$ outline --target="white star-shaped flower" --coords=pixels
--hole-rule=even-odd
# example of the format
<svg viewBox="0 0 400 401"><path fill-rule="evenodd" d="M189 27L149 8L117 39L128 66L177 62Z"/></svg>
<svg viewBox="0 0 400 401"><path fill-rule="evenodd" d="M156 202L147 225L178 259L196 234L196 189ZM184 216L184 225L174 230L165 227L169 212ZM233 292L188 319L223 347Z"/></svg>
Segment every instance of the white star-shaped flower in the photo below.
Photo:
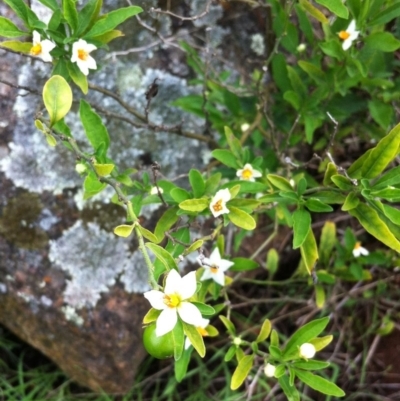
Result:
<svg viewBox="0 0 400 401"><path fill-rule="evenodd" d="M229 213L229 209L226 207L226 203L231 199L231 195L229 189L222 189L221 191L220 189L212 199L209 206L212 213L214 217L217 217L223 214L225 214Z"/></svg>
<svg viewBox="0 0 400 401"><path fill-rule="evenodd" d="M204 337L208 336L208 332L205 330L206 328L209 324L210 320L208 319L202 318L201 324L198 326L196 328L199 333L202 337ZM185 343L185 349L188 349L192 344L189 338L187 337L186 336Z"/></svg>
<svg viewBox="0 0 400 401"><path fill-rule="evenodd" d="M34 56L40 57L43 61L48 62L52 62L52 56L50 55L50 51L54 49L56 46L53 42L47 39L41 40L40 34L36 31L33 31L32 36L33 34L33 43L32 47L30 51L30 54Z"/></svg>
<svg viewBox="0 0 400 401"><path fill-rule="evenodd" d="M351 46L353 41L357 39L359 35L360 32L356 30L356 21L352 20L349 25L347 29L344 31L340 31L338 35L339 35L339 38L343 40L343 45L342 43L343 50L348 50Z"/></svg>
<svg viewBox="0 0 400 401"><path fill-rule="evenodd" d="M316 353L316 349L314 345L310 343L303 343L299 348L299 356L305 359L310 359L314 357Z"/></svg>
<svg viewBox="0 0 400 401"><path fill-rule="evenodd" d="M185 322L197 327L201 326L202 320L202 316L198 308L187 300L195 294L197 284L196 279L195 272L191 272L182 278L177 271L173 269L168 274L165 283L164 292L156 290L152 290L144 293L145 298L147 298L153 308L162 311L156 322L156 335L161 336L171 331L175 326L179 317Z"/></svg>
<svg viewBox="0 0 400 401"><path fill-rule="evenodd" d="M354 257L356 257L356 258L362 255L366 256L369 255L369 251L365 248L361 246L361 242L356 242L356 243L352 252Z"/></svg>
<svg viewBox="0 0 400 401"><path fill-rule="evenodd" d="M225 272L235 263L228 260L222 259L219 250L217 246L211 254L209 258L202 256L197 259L201 265L205 268L204 272L200 280L203 281L210 279L213 279L217 283L223 287L225 283Z"/></svg>
<svg viewBox="0 0 400 401"><path fill-rule="evenodd" d="M251 164L247 163L243 168L244 169L239 169L236 174L242 180L244 180L254 182L256 177L257 179L263 175L258 171L253 169L253 168Z"/></svg>
<svg viewBox="0 0 400 401"><path fill-rule="evenodd" d="M97 69L96 60L88 54L98 48L95 45L87 43L84 39L79 39L78 41L73 43L72 48L72 53L71 62L76 62L79 68L83 74L87 76L89 72L89 69Z"/></svg>

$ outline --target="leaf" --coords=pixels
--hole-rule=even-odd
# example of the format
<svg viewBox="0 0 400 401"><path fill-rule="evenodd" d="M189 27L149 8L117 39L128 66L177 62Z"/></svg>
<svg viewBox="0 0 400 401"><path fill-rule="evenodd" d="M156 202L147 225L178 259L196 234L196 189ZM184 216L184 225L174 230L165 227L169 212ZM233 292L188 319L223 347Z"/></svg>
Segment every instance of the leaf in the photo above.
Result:
<svg viewBox="0 0 400 401"><path fill-rule="evenodd" d="M256 262L254 260L242 257L237 257L232 259L232 262L234 262L234 265L228 270L233 271L248 271L253 270L259 267L259 264Z"/></svg>
<svg viewBox="0 0 400 401"><path fill-rule="evenodd" d="M309 212L303 209L298 209L292 214L293 222L293 229L294 233L293 238L293 249L299 248L304 242L311 228L311 217Z"/></svg>
<svg viewBox="0 0 400 401"><path fill-rule="evenodd" d="M279 262L279 255L275 248L270 248L267 254L266 267L268 271L270 276L274 275L278 268Z"/></svg>
<svg viewBox="0 0 400 401"><path fill-rule="evenodd" d="M100 182L97 177L93 171L90 171L88 175L86 177L84 181L83 188L84 186L84 198L85 200L99 193L104 190L107 185L107 184Z"/></svg>
<svg viewBox="0 0 400 401"><path fill-rule="evenodd" d="M386 217L388 217L391 222L395 224L400 226L400 210L398 209L385 204L382 204L383 211Z"/></svg>
<svg viewBox="0 0 400 401"><path fill-rule="evenodd" d="M250 371L253 366L254 359L254 355L253 354L251 355L246 355L241 359L240 360L238 365L234 372L231 380L231 384L230 389L234 390L238 389L243 383L247 377Z"/></svg>
<svg viewBox="0 0 400 401"><path fill-rule="evenodd" d="M2 41L4 42L0 42L0 47L7 48L17 52L20 52L25 54L29 54L32 47L32 43L16 41Z"/></svg>
<svg viewBox="0 0 400 401"><path fill-rule="evenodd" d="M273 174L268 174L267 177L268 180L272 185L281 190L288 191L293 191L293 188L290 183L286 178Z"/></svg>
<svg viewBox="0 0 400 401"><path fill-rule="evenodd" d="M115 166L114 164L100 164L94 163L93 167L99 176L105 176L110 175Z"/></svg>
<svg viewBox="0 0 400 401"><path fill-rule="evenodd" d="M46 140L49 146L54 147L57 145L57 142L53 135L47 134L45 134L46 138Z"/></svg>
<svg viewBox="0 0 400 401"><path fill-rule="evenodd" d="M255 341L259 343L265 341L269 336L271 332L272 327L271 323L269 319L264 320L264 321L259 333Z"/></svg>
<svg viewBox="0 0 400 401"><path fill-rule="evenodd" d="M189 347L189 349L183 351L181 358L179 360L175 361L174 368L175 378L178 383L179 383L185 378L190 360L191 360L191 354L193 350L193 347Z"/></svg>
<svg viewBox="0 0 400 401"><path fill-rule="evenodd" d="M178 361L181 357L184 350L184 345L185 341L184 330L182 322L179 318L177 322L177 323L172 331L172 335L174 344L174 357L175 361Z"/></svg>
<svg viewBox="0 0 400 401"><path fill-rule="evenodd" d="M206 352L203 338L195 326L183 322L184 332L187 335L193 346L201 357L204 357Z"/></svg>
<svg viewBox="0 0 400 401"><path fill-rule="evenodd" d="M64 16L67 21L73 32L75 32L78 24L78 14L75 6L76 2L73 0L63 0L62 3Z"/></svg>
<svg viewBox="0 0 400 401"><path fill-rule="evenodd" d="M369 26L378 25L383 25L395 18L399 17L400 15L400 3L397 2L386 8L380 12L371 20L368 23Z"/></svg>
<svg viewBox="0 0 400 401"><path fill-rule="evenodd" d="M230 149L235 157L239 160L241 160L242 152L242 146L240 142L234 135L232 131L229 127L225 126L224 129L225 135Z"/></svg>
<svg viewBox="0 0 400 401"><path fill-rule="evenodd" d="M329 205L320 201L319 199L314 198L310 198L306 200L305 205L310 211L321 213L322 212L329 212L333 211L333 208Z"/></svg>
<svg viewBox="0 0 400 401"><path fill-rule="evenodd" d="M371 34L365 38L365 46L370 50L378 50L384 52L393 52L400 48L400 40L396 39L390 32L376 32Z"/></svg>
<svg viewBox="0 0 400 401"><path fill-rule="evenodd" d="M333 335L329 335L327 336L321 337L317 337L308 341L312 344L313 344L317 352L323 349L331 343L333 339Z"/></svg>
<svg viewBox="0 0 400 401"><path fill-rule="evenodd" d="M390 133L380 140L377 145L373 148L368 157L365 161L361 169L361 176L364 178L373 178L382 173L387 166L397 155L400 144L400 124L399 124L391 130Z"/></svg>
<svg viewBox="0 0 400 401"><path fill-rule="evenodd" d="M312 374L311 372L295 369L296 376L303 382L311 388L324 394L331 395L337 397L341 397L345 396L345 392L341 389L335 384L319 376Z"/></svg>
<svg viewBox="0 0 400 401"><path fill-rule="evenodd" d="M288 400L289 401L300 401L300 396L297 389L294 386L290 385L289 378L287 375L284 375L278 378L278 380L279 384Z"/></svg>
<svg viewBox="0 0 400 401"><path fill-rule="evenodd" d="M179 271L178 267L175 260L170 253L160 246L151 242L148 242L145 244L147 248L151 250L158 260L163 264L167 271L171 270L172 269Z"/></svg>
<svg viewBox="0 0 400 401"><path fill-rule="evenodd" d="M81 120L87 137L94 149L97 150L103 143L105 147L105 154L108 149L110 142L110 140L108 132L100 117L91 107L85 100L81 99L80 104L80 109L79 111Z"/></svg>
<svg viewBox="0 0 400 401"><path fill-rule="evenodd" d="M395 251L400 252L400 243L389 229L387 225L381 220L377 212L372 208L370 206L363 203L361 203L355 208L350 210L349 213L353 216L357 218L361 225L365 228L367 232L392 249L397 250Z"/></svg>
<svg viewBox="0 0 400 401"><path fill-rule="evenodd" d="M189 172L189 181L191 185L193 192L195 198L199 198L203 196L205 191L205 183L203 178L201 174L198 170L192 168Z"/></svg>
<svg viewBox="0 0 400 401"><path fill-rule="evenodd" d="M123 237L125 238L130 236L133 230L134 226L135 225L120 225L114 228L114 234L118 236Z"/></svg>
<svg viewBox="0 0 400 401"><path fill-rule="evenodd" d="M394 115L393 109L391 105L385 103L379 99L374 99L368 102L368 108L374 120L386 131L391 123L393 119L393 113Z"/></svg>
<svg viewBox="0 0 400 401"><path fill-rule="evenodd" d="M237 170L240 167L236 157L235 156L230 150L224 149L216 149L211 152L212 157L213 157L225 165L229 167Z"/></svg>
<svg viewBox="0 0 400 401"><path fill-rule="evenodd" d="M350 192L347 196L345 201L341 209L343 211L348 211L355 208L359 204L360 200L355 192Z"/></svg>
<svg viewBox="0 0 400 401"><path fill-rule="evenodd" d="M45 84L43 90L43 100L50 117L50 126L52 126L58 121L62 119L69 111L71 107L72 103L72 92L70 87L66 80L62 77L58 75L53 75Z"/></svg>
<svg viewBox="0 0 400 401"><path fill-rule="evenodd" d="M328 266L332 251L335 245L336 241L336 226L334 222L328 221L323 226L320 239L319 250L320 263L324 266Z"/></svg>
<svg viewBox="0 0 400 401"><path fill-rule="evenodd" d="M197 240L191 244L185 251L185 254L188 255L193 252L197 250L202 247L203 243L204 245L204 240Z"/></svg>
<svg viewBox="0 0 400 401"><path fill-rule="evenodd" d="M100 11L102 6L103 0L89 0L78 14L78 23L76 31L76 36L81 36L86 30L90 29L98 18Z"/></svg>
<svg viewBox="0 0 400 401"><path fill-rule="evenodd" d="M55 11L59 9L59 5L57 4L57 0L39 0L39 2L51 9L53 11Z"/></svg>
<svg viewBox="0 0 400 401"><path fill-rule="evenodd" d="M153 322L157 319L161 312L161 310L157 310L153 308L151 308L146 314L143 319L143 324L148 324Z"/></svg>
<svg viewBox="0 0 400 401"><path fill-rule="evenodd" d="M199 302L192 302L192 304L196 306L200 311L202 315L206 315L206 316L210 315L214 315L216 313L214 308L206 304Z"/></svg>
<svg viewBox="0 0 400 401"><path fill-rule="evenodd" d="M383 189L389 186L393 186L399 184L400 182L400 166L391 169L380 177L372 186L372 189Z"/></svg>
<svg viewBox="0 0 400 401"><path fill-rule="evenodd" d="M85 95L88 93L88 82L87 78L80 70L76 63L68 62L67 65L68 70L69 74L73 81L81 90Z"/></svg>
<svg viewBox="0 0 400 401"><path fill-rule="evenodd" d="M318 259L318 251L315 238L312 229L310 229L306 238L300 248L302 258L305 264L307 270L310 275Z"/></svg>
<svg viewBox="0 0 400 401"><path fill-rule="evenodd" d="M320 285L319 284L315 285L315 301L318 308L321 309L323 308L325 304L326 296L324 288Z"/></svg>
<svg viewBox="0 0 400 401"><path fill-rule="evenodd" d="M297 360L299 361L294 361L292 366L296 368L307 370L319 370L324 369L330 366L330 362L311 360L306 360L308 361L302 360Z"/></svg>
<svg viewBox="0 0 400 401"><path fill-rule="evenodd" d="M352 183L348 178L338 174L339 175L332 175L331 177L331 181L339 188L343 190L349 191L354 189L354 185Z"/></svg>
<svg viewBox="0 0 400 401"><path fill-rule="evenodd" d="M186 211L193 212L200 212L206 209L209 205L209 200L206 198L201 198L199 199L189 199L182 201L184 202L179 203L179 208Z"/></svg>
<svg viewBox="0 0 400 401"><path fill-rule="evenodd" d="M298 64L302 70L306 72L317 84L324 85L326 84L326 78L325 74L320 67L318 67L315 65L309 62L303 60L299 60ZM315 115L311 116L315 119Z"/></svg>
<svg viewBox="0 0 400 401"><path fill-rule="evenodd" d="M236 333L236 332L235 328L233 324L229 319L222 315L220 315L218 316L226 328L229 334L234 336Z"/></svg>
<svg viewBox="0 0 400 401"><path fill-rule="evenodd" d="M153 243L158 243L158 239L153 233L142 226L140 225L138 225L138 228L141 233L145 238Z"/></svg>
<svg viewBox="0 0 400 401"><path fill-rule="evenodd" d="M119 30L111 30L113 31L109 31L101 35L92 37L91 40L94 42L99 42L103 44L107 44L116 38L124 36L123 32Z"/></svg>
<svg viewBox="0 0 400 401"><path fill-rule="evenodd" d="M247 213L233 206L230 206L229 209L230 213L228 214L227 215L228 219L235 225L246 230L252 230L256 227L256 223L253 217L251 216Z"/></svg>
<svg viewBox="0 0 400 401"><path fill-rule="evenodd" d="M104 15L98 20L84 37L88 38L101 35L107 32L112 30L127 19L132 17L143 11L142 7L134 6L128 6L130 7L121 8Z"/></svg>
<svg viewBox="0 0 400 401"><path fill-rule="evenodd" d="M34 12L25 4L23 0L4 0L4 2L10 6L18 16L24 23L26 27L30 28L31 23L38 20L38 18Z"/></svg>
<svg viewBox="0 0 400 401"><path fill-rule="evenodd" d="M349 13L348 9L344 5L341 0L316 0L317 3L322 5L329 9L332 13L336 14L339 17L344 19L348 19Z"/></svg>
<svg viewBox="0 0 400 401"><path fill-rule="evenodd" d="M167 209L158 221L154 231L154 233L158 240L157 244L158 243L162 241L165 235L165 232L169 230L176 222L178 219L177 213L178 209L177 207Z"/></svg>
<svg viewBox="0 0 400 401"><path fill-rule="evenodd" d="M303 344L308 342L319 335L325 328L329 322L329 317L325 317L323 318L314 320L306 324L297 330L291 337L287 343L283 353L283 355L286 360L297 351L297 347L301 346Z"/></svg>

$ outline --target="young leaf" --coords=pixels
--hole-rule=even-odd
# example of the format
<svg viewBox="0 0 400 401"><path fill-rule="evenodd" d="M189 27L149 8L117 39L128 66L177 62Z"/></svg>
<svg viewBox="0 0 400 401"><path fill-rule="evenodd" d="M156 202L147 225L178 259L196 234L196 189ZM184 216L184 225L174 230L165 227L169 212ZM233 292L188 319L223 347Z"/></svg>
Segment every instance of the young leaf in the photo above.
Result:
<svg viewBox="0 0 400 401"><path fill-rule="evenodd" d="M201 174L198 170L194 169L191 169L189 173L189 181L191 185L193 192L195 198L199 198L203 196L205 191L205 183L203 178Z"/></svg>
<svg viewBox="0 0 400 401"><path fill-rule="evenodd" d="M359 204L360 200L355 192L350 192L347 196L345 201L341 209L343 210L341 211L348 211L355 208Z"/></svg>
<svg viewBox="0 0 400 401"><path fill-rule="evenodd" d="M223 315L219 315L219 317L222 322L226 328L229 334L234 335L236 334L236 331L234 326L232 322L224 316Z"/></svg>
<svg viewBox="0 0 400 401"><path fill-rule="evenodd" d="M319 257L315 237L312 229L309 229L308 233L303 243L300 248L302 258L310 275Z"/></svg>
<svg viewBox="0 0 400 401"><path fill-rule="evenodd" d="M134 6L128 6L130 7L121 8L104 15L96 22L90 30L84 37L88 38L101 35L107 32L112 30L127 19L143 11L142 7Z"/></svg>
<svg viewBox="0 0 400 401"><path fill-rule="evenodd" d="M170 253L163 248L151 242L147 242L145 247L149 248L159 261L163 264L167 271L174 269L178 271L178 267L175 260Z"/></svg>
<svg viewBox="0 0 400 401"><path fill-rule="evenodd" d="M14 51L26 54L29 54L32 47L32 43L16 41L2 41L4 42L0 42L0 47L7 48Z"/></svg>
<svg viewBox="0 0 400 401"><path fill-rule="evenodd" d="M143 320L143 324L148 324L153 322L157 319L161 312L161 310L157 310L153 308L151 308L144 317Z"/></svg>
<svg viewBox="0 0 400 401"><path fill-rule="evenodd" d="M99 176L106 176L110 174L114 168L116 166L113 164L101 164L95 163L93 166L95 170Z"/></svg>
<svg viewBox="0 0 400 401"><path fill-rule="evenodd" d="M81 99L80 104L80 109L79 111L81 120L87 137L94 149L97 150L104 143L106 153L109 146L110 140L108 132L100 117L85 100Z"/></svg>
<svg viewBox="0 0 400 401"><path fill-rule="evenodd" d="M58 75L53 75L45 84L43 90L43 100L50 117L50 126L52 126L58 121L62 119L69 111L71 107L72 103L72 91L70 87L64 78Z"/></svg>
<svg viewBox="0 0 400 401"><path fill-rule="evenodd" d="M323 349L331 343L333 339L333 335L329 335L327 336L321 337L317 337L309 341L312 345L313 344L317 352Z"/></svg>
<svg viewBox="0 0 400 401"><path fill-rule="evenodd" d="M178 217L176 213L179 209L176 207L166 210L164 213L158 221L154 231L154 233L158 240L157 244L158 243L162 241L165 235L165 232L169 230L175 223L178 219Z"/></svg>
<svg viewBox="0 0 400 401"><path fill-rule="evenodd" d="M329 317L324 317L326 318L317 319L310 322L298 329L291 337L287 343L284 352L284 358L288 358L296 352L298 347L305 343L309 342L320 334L325 328L329 322Z"/></svg>
<svg viewBox="0 0 400 401"><path fill-rule="evenodd" d="M303 382L311 388L324 394L325 394L337 397L341 397L345 396L345 392L335 384L319 376L315 375L310 372L297 369L295 369L296 376Z"/></svg>
<svg viewBox="0 0 400 401"><path fill-rule="evenodd" d="M246 230L252 230L256 227L256 223L253 217L251 216L247 213L233 206L230 206L229 209L230 212L227 216L228 218L233 224Z"/></svg>
<svg viewBox="0 0 400 401"><path fill-rule="evenodd" d="M254 356L253 354L251 355L246 355L240 360L238 365L233 374L231 382L231 389L234 390L238 389L240 387L247 377L253 365L254 360Z"/></svg>
<svg viewBox="0 0 400 401"><path fill-rule="evenodd" d="M184 332L188 337L193 346L201 357L204 357L206 352L204 343L203 338L195 326L183 322Z"/></svg>
<svg viewBox="0 0 400 401"><path fill-rule="evenodd" d="M269 319L266 319L263 323L263 324L258 335L256 339L256 342L262 342L266 340L269 336L271 332L272 327L271 323Z"/></svg>
<svg viewBox="0 0 400 401"><path fill-rule="evenodd" d="M134 225L120 225L114 228L114 234L121 237L129 237L133 231Z"/></svg>
<svg viewBox="0 0 400 401"><path fill-rule="evenodd" d="M293 249L297 249L303 244L307 237L308 233L311 229L311 217L309 212L303 209L297 209L293 214L293 229L294 233L293 238Z"/></svg>
<svg viewBox="0 0 400 401"><path fill-rule="evenodd" d="M189 199L182 201L184 202L179 203L179 208L186 211L193 212L200 212L206 209L209 205L209 200L206 198L201 198L199 199Z"/></svg>
<svg viewBox="0 0 400 401"><path fill-rule="evenodd" d="M142 235L148 240L154 243L158 243L158 239L153 233L142 226L140 225L138 225L138 228Z"/></svg>

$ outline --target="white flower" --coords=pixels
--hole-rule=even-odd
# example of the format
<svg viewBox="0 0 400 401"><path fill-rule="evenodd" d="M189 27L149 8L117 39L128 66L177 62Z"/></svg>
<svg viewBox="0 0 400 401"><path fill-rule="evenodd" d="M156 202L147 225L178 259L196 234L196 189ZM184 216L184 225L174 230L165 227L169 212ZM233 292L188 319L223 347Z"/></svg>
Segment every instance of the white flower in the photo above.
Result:
<svg viewBox="0 0 400 401"><path fill-rule="evenodd" d="M253 169L253 168L250 163L249 165L247 162L243 168L243 169L238 170L236 174L242 180L250 181L254 182L256 180L254 179L262 176L262 174L258 171Z"/></svg>
<svg viewBox="0 0 400 401"><path fill-rule="evenodd" d="M209 206L212 213L214 217L217 217L223 214L229 213L229 209L226 207L226 203L231 199L231 195L229 189L222 189L221 191L220 189L212 199Z"/></svg>
<svg viewBox="0 0 400 401"><path fill-rule="evenodd" d="M267 377L274 377L275 371L276 371L276 367L273 365L269 363L268 362L264 369L264 372Z"/></svg>
<svg viewBox="0 0 400 401"><path fill-rule="evenodd" d="M221 256L218 247L216 247L211 254L210 258L200 257L198 259L199 263L205 268L204 272L200 280L203 281L210 279L212 279L217 283L223 287L225 283L225 277L224 272L228 270L234 263L230 261L221 258Z"/></svg>
<svg viewBox="0 0 400 401"><path fill-rule="evenodd" d="M196 328L199 333L202 337L205 337L209 335L205 329L208 325L210 321L209 319L202 318L201 324L198 326ZM185 343L185 349L188 349L192 344L189 338L187 337L186 336Z"/></svg>
<svg viewBox="0 0 400 401"><path fill-rule="evenodd" d="M41 40L40 34L36 31L33 31L33 45L30 51L30 54L41 58L43 61L48 62L52 62L52 56L50 55L50 51L54 49L56 46L53 42L47 39Z"/></svg>
<svg viewBox="0 0 400 401"><path fill-rule="evenodd" d="M246 132L250 127L251 126L247 123L245 123L240 126L242 127L240 127L242 132Z"/></svg>
<svg viewBox="0 0 400 401"><path fill-rule="evenodd" d="M305 51L306 49L306 44L302 43L298 45L296 50L300 53Z"/></svg>
<svg viewBox="0 0 400 401"><path fill-rule="evenodd" d="M156 335L161 336L173 330L177 322L178 316L185 322L197 327L201 326L202 318L200 311L196 306L186 300L193 296L196 290L196 279L195 272L191 272L182 278L176 270L172 269L166 278L164 292L156 290L152 290L144 293L145 298L147 298L153 308L162 311L156 322Z"/></svg>
<svg viewBox="0 0 400 401"><path fill-rule="evenodd" d="M92 44L88 44L85 40L79 39L78 41L73 43L72 48L72 53L71 62L76 62L79 68L83 74L87 76L89 72L89 69L97 69L96 61L88 54L98 48Z"/></svg>
<svg viewBox="0 0 400 401"><path fill-rule="evenodd" d="M357 39L359 35L360 32L356 30L356 21L352 20L349 25L347 29L344 31L339 32L339 38L343 40L343 45L342 43L343 50L348 50L351 46L353 41Z"/></svg>
<svg viewBox="0 0 400 401"><path fill-rule="evenodd" d="M158 195L158 191L156 186L153 186L150 191L150 194L153 195ZM160 187L159 186L159 190L161 194L163 193L163 189Z"/></svg>
<svg viewBox="0 0 400 401"><path fill-rule="evenodd" d="M301 345L299 349L299 353L300 357L307 359L309 359L313 358L316 352L315 346L313 344L309 343L305 343Z"/></svg>
<svg viewBox="0 0 400 401"><path fill-rule="evenodd" d="M352 252L354 257L358 257L362 255L366 256L369 255L369 251L365 248L361 246L361 242L356 242L356 243Z"/></svg>

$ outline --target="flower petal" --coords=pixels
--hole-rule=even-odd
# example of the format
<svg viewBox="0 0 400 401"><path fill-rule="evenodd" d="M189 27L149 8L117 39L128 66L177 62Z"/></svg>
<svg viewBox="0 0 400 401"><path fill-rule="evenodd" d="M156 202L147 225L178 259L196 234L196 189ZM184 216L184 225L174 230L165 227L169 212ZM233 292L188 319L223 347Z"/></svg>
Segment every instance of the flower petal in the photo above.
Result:
<svg viewBox="0 0 400 401"><path fill-rule="evenodd" d="M41 38L39 33L37 31L33 31L32 33L33 37L33 45L35 45L41 42Z"/></svg>
<svg viewBox="0 0 400 401"><path fill-rule="evenodd" d="M165 294L168 294L179 293L180 289L182 286L182 279L178 272L174 269L173 269L171 270L170 270L165 281L165 285L164 290Z"/></svg>
<svg viewBox="0 0 400 401"><path fill-rule="evenodd" d="M219 269L223 271L223 272L227 271L230 267L234 265L234 262L227 260L223 259L220 261L219 268Z"/></svg>
<svg viewBox="0 0 400 401"><path fill-rule="evenodd" d="M176 308L168 308L163 310L157 319L156 324L156 336L161 336L173 330L177 322L177 313Z"/></svg>
<svg viewBox="0 0 400 401"><path fill-rule="evenodd" d="M89 73L88 67L86 62L81 60L82 59L77 58L76 62L79 68L83 74L87 76Z"/></svg>
<svg viewBox="0 0 400 401"><path fill-rule="evenodd" d="M86 60L87 67L90 69L97 69L97 67L96 62L94 58L90 56L88 56Z"/></svg>
<svg viewBox="0 0 400 401"><path fill-rule="evenodd" d="M213 278L210 268L205 268L205 269L202 276L201 275L200 281L204 281L209 279L213 279Z"/></svg>
<svg viewBox="0 0 400 401"><path fill-rule="evenodd" d="M189 302L181 302L181 303L178 309L178 313L182 320L187 323L190 324L194 325L196 327L200 327L202 323L202 316L198 308Z"/></svg>
<svg viewBox="0 0 400 401"><path fill-rule="evenodd" d="M211 276L214 281L220 285L223 286L225 285L225 277L224 272L220 269L218 269L215 273L211 272Z"/></svg>
<svg viewBox="0 0 400 401"><path fill-rule="evenodd" d="M158 310L163 310L167 308L167 306L164 302L164 296L165 294L160 291L155 290L151 290L151 291L146 292L143 294L145 298L149 301L152 307Z"/></svg>
<svg viewBox="0 0 400 401"><path fill-rule="evenodd" d="M216 247L212 252L209 259L215 264L218 266L219 266L221 259L221 257L220 252L218 247Z"/></svg>
<svg viewBox="0 0 400 401"><path fill-rule="evenodd" d="M183 277L181 281L181 288L180 288L178 293L181 295L181 299L184 300L188 299L194 295L197 287L196 278L196 274L194 270Z"/></svg>

